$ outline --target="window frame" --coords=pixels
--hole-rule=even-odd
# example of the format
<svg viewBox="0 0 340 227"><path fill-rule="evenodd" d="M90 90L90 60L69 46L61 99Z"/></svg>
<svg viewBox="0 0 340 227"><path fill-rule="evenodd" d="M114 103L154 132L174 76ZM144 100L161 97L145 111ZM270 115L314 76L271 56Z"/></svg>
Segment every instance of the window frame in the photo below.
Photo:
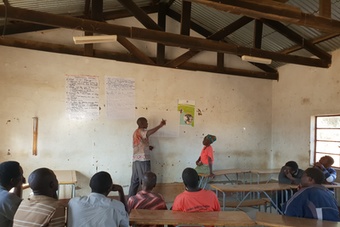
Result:
<svg viewBox="0 0 340 227"><path fill-rule="evenodd" d="M312 128L315 130L312 130L313 134L311 136L312 143L310 144L313 146L311 150L313 153L311 156L311 164L313 164L317 161L316 158L317 154L321 154L333 156L335 155L339 157L340 160L340 151L339 154L338 154L323 152L317 152L317 142L320 141L328 142L325 140L318 140L317 137L318 130L322 130L326 129L327 130L331 129L340 130L340 127L332 128L318 128L317 122L318 118L329 117L340 117L340 114L331 114L329 115L317 115L313 116L312 121ZM340 137L339 140L328 140L329 142L338 142L340 145ZM337 169L340 169L340 163L339 166L331 166Z"/></svg>

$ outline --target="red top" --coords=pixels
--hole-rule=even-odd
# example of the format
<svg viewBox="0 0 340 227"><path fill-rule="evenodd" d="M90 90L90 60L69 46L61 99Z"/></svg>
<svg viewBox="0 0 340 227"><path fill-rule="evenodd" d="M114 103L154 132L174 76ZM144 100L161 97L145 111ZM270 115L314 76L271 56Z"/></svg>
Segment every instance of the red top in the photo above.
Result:
<svg viewBox="0 0 340 227"><path fill-rule="evenodd" d="M208 157L210 157L212 161L213 164L214 158L213 154L213 150L212 146L204 146L201 152L200 158L201 156L201 161L204 165L208 165L209 164L208 159Z"/></svg>
<svg viewBox="0 0 340 227"><path fill-rule="evenodd" d="M193 212L203 212L216 211L220 211L220 205L215 193L214 192L202 189L202 190L195 192L191 192L185 191L177 196L174 201L172 208L172 210L176 211Z"/></svg>

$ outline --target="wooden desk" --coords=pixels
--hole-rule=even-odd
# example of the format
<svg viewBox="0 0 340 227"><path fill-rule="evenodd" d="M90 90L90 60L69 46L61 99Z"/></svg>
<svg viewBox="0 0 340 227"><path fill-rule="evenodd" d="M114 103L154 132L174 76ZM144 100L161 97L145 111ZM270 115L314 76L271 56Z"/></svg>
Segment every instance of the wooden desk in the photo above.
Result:
<svg viewBox="0 0 340 227"><path fill-rule="evenodd" d="M223 176L223 174L232 185L233 183L233 181L227 176L230 174L236 174L236 179L238 182L238 176L239 174L243 174L250 173L250 170L246 169L223 169L221 170L217 170L213 171L214 175L217 176ZM200 178L199 187L204 188L205 188L210 179L209 174L199 174Z"/></svg>
<svg viewBox="0 0 340 227"><path fill-rule="evenodd" d="M130 222L130 225L176 225L196 225L203 226L201 225L214 226L256 226L255 222L243 211L236 211L202 212L186 212L166 210L153 210L133 209L130 214L129 218Z"/></svg>
<svg viewBox="0 0 340 227"><path fill-rule="evenodd" d="M240 200L238 206L236 206L236 209L245 201L252 192L257 192L259 197L261 192L262 193L269 199L271 203L278 211L278 212L282 214L282 211L278 208L277 203L278 202L274 202L267 192L274 191L277 193L279 191L284 191L287 193L292 193L291 186L292 185L287 184L271 183L268 183L264 184L246 184L236 185L214 184L209 185L216 190L216 193L221 192L223 196L223 210L225 209L226 199L226 193L231 193L244 192L246 193L244 197Z"/></svg>
<svg viewBox="0 0 340 227"><path fill-rule="evenodd" d="M281 169L253 169L255 170L250 170L251 174L256 174L257 176L257 183L261 182L260 181L260 175L263 174L269 174L269 176L266 182L267 183L269 182L274 174L279 174Z"/></svg>
<svg viewBox="0 0 340 227"><path fill-rule="evenodd" d="M285 226L294 227L312 227L310 226L317 227L340 227L340 222L323 221L315 219L300 218L294 217L284 216L276 214L271 213L257 212L256 215L256 220L255 220L258 225L268 226L275 227L279 226L281 227Z"/></svg>
<svg viewBox="0 0 340 227"><path fill-rule="evenodd" d="M53 170L58 180L60 186L61 185L71 185L72 189L72 193L71 197L75 197L75 189L76 185L75 184L77 183L76 172L75 170ZM59 191L60 187L59 189L58 187L58 193Z"/></svg>

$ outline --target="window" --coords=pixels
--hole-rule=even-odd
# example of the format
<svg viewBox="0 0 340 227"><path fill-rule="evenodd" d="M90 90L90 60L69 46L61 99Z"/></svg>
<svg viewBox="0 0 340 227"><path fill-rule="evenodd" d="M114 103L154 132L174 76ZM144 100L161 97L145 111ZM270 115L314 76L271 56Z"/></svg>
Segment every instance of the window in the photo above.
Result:
<svg viewBox="0 0 340 227"><path fill-rule="evenodd" d="M333 157L334 161L333 167L340 167L340 115L334 115L330 116L315 116L315 123L314 146L314 161L318 161L322 156L328 155Z"/></svg>

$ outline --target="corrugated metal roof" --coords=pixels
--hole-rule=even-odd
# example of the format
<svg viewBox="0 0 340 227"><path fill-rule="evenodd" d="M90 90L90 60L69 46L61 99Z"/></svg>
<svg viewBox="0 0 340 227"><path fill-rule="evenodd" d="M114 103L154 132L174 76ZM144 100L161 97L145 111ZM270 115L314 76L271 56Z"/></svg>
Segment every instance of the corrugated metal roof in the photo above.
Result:
<svg viewBox="0 0 340 227"><path fill-rule="evenodd" d="M39 0L9 0L9 2L12 6L22 8L45 12L56 14L68 14L73 15L81 13L84 11L85 1L75 0L43 0L45 1ZM104 11L117 10L121 10L125 8L116 0L106 0L103 2L104 6ZM136 0L134 1L139 7L150 5L152 2L152 0Z"/></svg>
<svg viewBox="0 0 340 227"><path fill-rule="evenodd" d="M8 0L12 6L56 14L80 15L84 12L85 1L73 0ZM192 5L191 15L192 21L198 24L212 33L216 32L240 18L241 16L218 10L204 5L193 2ZM264 25L262 36L262 50L278 52L297 45L295 43L271 28ZM248 47L253 47L254 22L251 22L226 37L225 41L238 45ZM319 4L319 0L290 0L285 3L297 7L302 11L309 14L318 15ZM323 35L320 31L307 27L299 26L292 24L286 24L289 28L308 40L313 40ZM321 48L327 51L334 51L340 47L340 36L317 44ZM104 11L121 10L125 8L116 0L104 0ZM340 0L332 0L332 18L340 21ZM181 14L182 6L182 0L175 0L171 7L171 9ZM140 7L147 6L153 4L156 0L135 0L134 2ZM312 54L304 50L299 50L292 53L293 54L304 56L311 56ZM282 64L274 62L271 66L275 67Z"/></svg>
<svg viewBox="0 0 340 227"><path fill-rule="evenodd" d="M191 16L193 21L213 33L218 31L229 24L241 17L241 16L214 9L200 4L192 3ZM262 35L262 45L261 49L271 51L278 52L291 47L296 46L296 43L290 40L278 32L269 27L264 25ZM252 48L253 44L254 22L251 22L226 37L226 41L234 44ZM302 12L318 16L319 12L319 0L290 0L285 3L300 8ZM322 33L316 29L299 26L292 24L286 24L286 26L307 40L312 40L322 35ZM340 47L340 37L337 37L318 44L316 45L327 51L334 51ZM340 21L340 0L332 0L332 18ZM170 8L181 14L182 0L176 0ZM312 54L305 50L299 50L292 53L301 56L312 56ZM276 67L282 65L282 63L273 62L272 66Z"/></svg>

